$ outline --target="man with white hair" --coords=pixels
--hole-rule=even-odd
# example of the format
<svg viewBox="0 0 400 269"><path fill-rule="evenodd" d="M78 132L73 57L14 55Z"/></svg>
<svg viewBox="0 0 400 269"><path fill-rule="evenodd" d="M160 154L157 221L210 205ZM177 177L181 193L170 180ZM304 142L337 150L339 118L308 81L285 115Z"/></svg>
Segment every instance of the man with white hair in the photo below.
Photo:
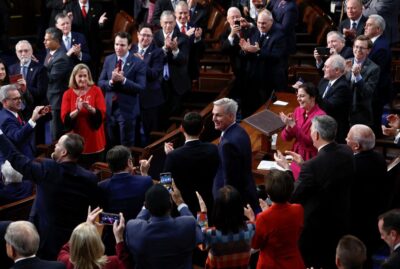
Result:
<svg viewBox="0 0 400 269"><path fill-rule="evenodd" d="M362 0L348 0L346 4L346 12L347 18L340 23L338 27L338 31L342 33L346 40L346 46L352 47L354 39L359 35L363 34L364 30L365 23L367 19L362 13L363 7Z"/></svg>
<svg viewBox="0 0 400 269"><path fill-rule="evenodd" d="M6 162L1 165L1 173L4 181L0 185L0 205L6 204L20 200L32 195L33 191L33 185L31 181L27 180L22 180L23 178L22 174L21 174L12 167L10 163L6 159Z"/></svg>

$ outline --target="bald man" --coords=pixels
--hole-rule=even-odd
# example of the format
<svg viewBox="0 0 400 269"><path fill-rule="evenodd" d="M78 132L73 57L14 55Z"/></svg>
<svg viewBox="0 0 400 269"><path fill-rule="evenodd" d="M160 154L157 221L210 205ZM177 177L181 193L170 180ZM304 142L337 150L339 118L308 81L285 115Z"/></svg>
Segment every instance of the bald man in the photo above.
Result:
<svg viewBox="0 0 400 269"><path fill-rule="evenodd" d="M340 23L338 27L338 31L343 34L346 40L346 46L351 47L353 46L354 39L358 36L364 33L364 28L367 18L362 13L363 9L362 0L348 0L346 6L346 10L347 18Z"/></svg>

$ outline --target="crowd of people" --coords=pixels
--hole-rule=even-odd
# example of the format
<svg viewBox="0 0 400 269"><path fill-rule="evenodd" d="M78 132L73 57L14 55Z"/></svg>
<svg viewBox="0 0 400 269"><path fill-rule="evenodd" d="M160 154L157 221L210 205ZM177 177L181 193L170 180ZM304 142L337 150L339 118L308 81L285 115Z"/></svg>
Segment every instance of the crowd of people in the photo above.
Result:
<svg viewBox="0 0 400 269"><path fill-rule="evenodd" d="M185 96L191 91L192 83L199 79L199 62L206 45L204 39L208 17L208 8L194 0L185 1L165 0L136 2L134 13L138 23L137 44L132 44L132 33L120 32L114 36L114 53L105 57L101 68L100 30L109 20L98 2L85 0L47 1L52 10L51 20L43 38L46 54L42 59L35 58L31 42L20 40L15 47L18 63L10 63L0 60L0 158L4 184L0 184L0 203L5 204L37 193L28 221L0 222L0 229L5 235L6 255L15 262L13 268L192 268L193 264L207 268L248 268L251 264L259 268L363 268L372 268L374 254L382 248L382 239L390 249L390 255L380 268L400 268L400 210L391 208L394 182L388 175L384 158L374 150L376 135L393 136L396 144L400 141L400 116L393 114L386 116L387 125L381 126L384 105L392 99L391 64L391 46L398 42L398 25L385 13L388 8L398 15L400 6L397 1L346 0L347 18L340 23L338 29L327 34L327 54L316 48L313 53L321 78L319 85L298 80L294 85L299 105L292 113L279 115L285 126L281 134L282 139L294 142L292 151L276 152L274 158L284 171L271 170L265 178L266 200L259 199L252 171L252 150L250 137L236 119L239 112L245 117L251 115L277 91L287 90L289 56L296 51L295 29L299 14L295 0L245 1L226 3L228 29L221 36L221 51L229 56L234 78L229 98L214 100L212 113L214 128L221 133L218 145L198 140L204 128L202 116L196 112L186 113L180 127L186 142L179 148L168 142L164 146L166 156L163 171L171 174L174 182L167 188L148 176L152 158L140 161L136 168L129 147L149 144L151 131L162 130L169 116L181 113ZM99 183L95 174L87 169L95 162L106 160L113 176ZM36 145L49 140L56 143L51 158L36 160ZM112 213L112 225L101 223L102 215ZM290 164L284 154L293 157Z"/></svg>

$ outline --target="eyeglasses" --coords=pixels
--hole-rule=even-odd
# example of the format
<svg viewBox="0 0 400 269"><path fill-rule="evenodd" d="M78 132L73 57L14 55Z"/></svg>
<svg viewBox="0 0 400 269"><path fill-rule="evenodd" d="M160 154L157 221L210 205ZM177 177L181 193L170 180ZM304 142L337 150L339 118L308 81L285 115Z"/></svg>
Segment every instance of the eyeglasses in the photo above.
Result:
<svg viewBox="0 0 400 269"><path fill-rule="evenodd" d="M19 97L10 98L6 98L7 100L16 101L17 101L22 99L20 95Z"/></svg>
<svg viewBox="0 0 400 269"><path fill-rule="evenodd" d="M143 37L148 37L149 38L153 36L154 35L148 34L138 34Z"/></svg>
<svg viewBox="0 0 400 269"><path fill-rule="evenodd" d="M357 46L352 47L356 50L362 50L360 51L365 50L369 48Z"/></svg>

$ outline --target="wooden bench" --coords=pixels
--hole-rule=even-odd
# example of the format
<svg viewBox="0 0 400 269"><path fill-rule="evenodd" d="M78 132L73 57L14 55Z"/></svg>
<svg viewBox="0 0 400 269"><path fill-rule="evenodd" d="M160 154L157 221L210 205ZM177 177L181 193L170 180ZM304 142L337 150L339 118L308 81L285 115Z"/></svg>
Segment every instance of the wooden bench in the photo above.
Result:
<svg viewBox="0 0 400 269"><path fill-rule="evenodd" d="M0 206L0 221L7 220L15 221L20 220L28 220L32 205L37 194L33 194L33 195L15 202Z"/></svg>

